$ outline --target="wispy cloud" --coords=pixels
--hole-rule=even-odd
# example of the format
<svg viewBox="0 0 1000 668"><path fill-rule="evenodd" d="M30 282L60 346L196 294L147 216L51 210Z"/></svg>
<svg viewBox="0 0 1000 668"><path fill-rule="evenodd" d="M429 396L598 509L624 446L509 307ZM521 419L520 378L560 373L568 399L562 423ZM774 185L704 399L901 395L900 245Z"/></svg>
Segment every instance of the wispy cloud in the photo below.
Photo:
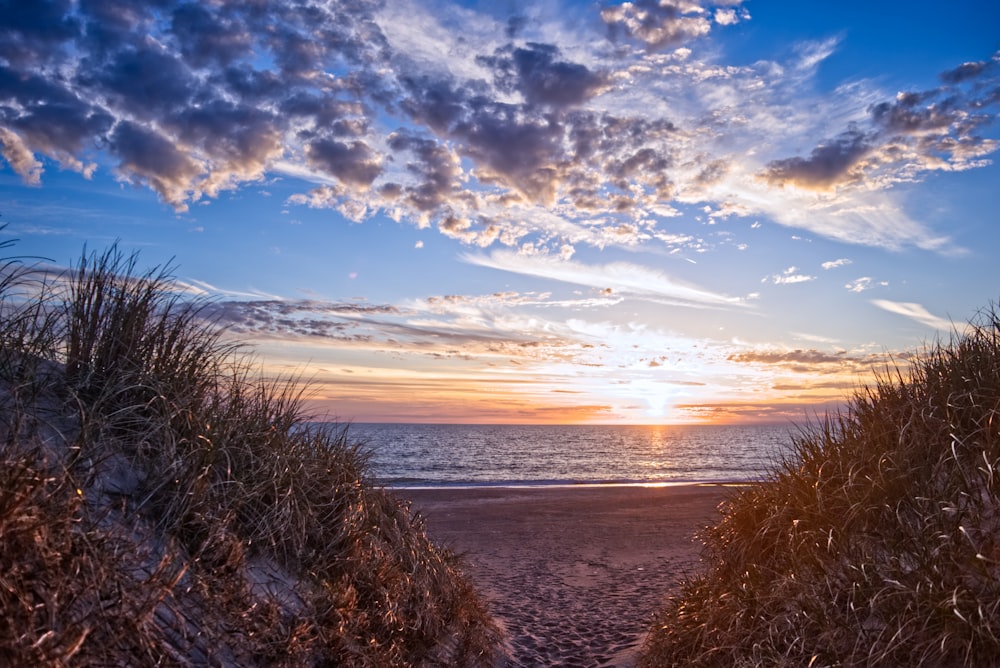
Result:
<svg viewBox="0 0 1000 668"><path fill-rule="evenodd" d="M544 256L529 256L506 251L496 251L489 255L464 254L461 259L471 264L552 280L586 286L618 295L668 301L675 304L691 306L740 306L745 304L741 299L717 293L679 281L661 271L633 263L619 262L602 265L591 265Z"/></svg>
<svg viewBox="0 0 1000 668"><path fill-rule="evenodd" d="M798 374L827 376L837 374L845 376L846 380L840 382L849 382L853 376L855 382L860 377L895 360L906 360L910 355L906 353L897 353L892 356L884 353L876 354L840 350L830 352L814 349L799 349L752 348L731 354L728 359L737 363L779 367Z"/></svg>
<svg viewBox="0 0 1000 668"><path fill-rule="evenodd" d="M956 326L952 321L935 315L929 312L925 307L918 303L908 302L898 302L880 299L871 301L876 306L889 312L908 318L933 329L947 331L953 330Z"/></svg>

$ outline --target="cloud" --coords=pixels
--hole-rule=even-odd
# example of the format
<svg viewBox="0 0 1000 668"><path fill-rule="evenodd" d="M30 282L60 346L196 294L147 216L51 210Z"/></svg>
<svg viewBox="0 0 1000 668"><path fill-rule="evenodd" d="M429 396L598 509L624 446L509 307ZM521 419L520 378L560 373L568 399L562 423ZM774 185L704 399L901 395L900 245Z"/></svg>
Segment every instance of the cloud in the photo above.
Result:
<svg viewBox="0 0 1000 668"><path fill-rule="evenodd" d="M713 19L716 23L723 26L734 25L742 19L745 20L749 18L749 13L744 9L738 13L736 9L726 9L720 8L715 11Z"/></svg>
<svg viewBox="0 0 1000 668"><path fill-rule="evenodd" d="M896 250L910 246L941 252L960 252L947 236L935 233L903 210L902 203L890 193L876 190L855 191L848 193L818 193L793 187L768 194L752 190L746 194L777 223L793 228L805 230L820 236L850 244L856 244Z"/></svg>
<svg viewBox="0 0 1000 668"><path fill-rule="evenodd" d="M136 184L145 183L158 192L165 201L182 210L186 208L186 201L191 199L196 189L196 180L203 172L203 167L186 152L181 150L166 137L143 126L124 120L116 128L109 138L110 151L121 159L118 171L123 179Z"/></svg>
<svg viewBox="0 0 1000 668"><path fill-rule="evenodd" d="M361 141L353 141L349 143L328 138L320 138L308 144L305 151L310 166L335 176L341 182L351 186L368 187L378 177L382 170L379 157L368 145Z"/></svg>
<svg viewBox="0 0 1000 668"><path fill-rule="evenodd" d="M938 330L951 331L955 329L954 323L949 320L933 315L921 304L909 302L898 302L878 299L880 300L872 300L872 304L886 311L909 318L925 326Z"/></svg>
<svg viewBox="0 0 1000 668"><path fill-rule="evenodd" d="M863 160L872 150L872 138L857 130L849 130L831 142L815 147L808 158L796 157L773 161L768 164L763 176L770 184L781 186L788 184L811 189L827 190L836 185L861 181L863 174Z"/></svg>
<svg viewBox="0 0 1000 668"><path fill-rule="evenodd" d="M213 13L203 6L196 3L186 3L175 8L171 17L171 27L173 34L177 36L182 55L193 67L226 66L250 53L254 40L246 25L233 16L228 16L224 13Z"/></svg>
<svg viewBox="0 0 1000 668"><path fill-rule="evenodd" d="M376 356L432 357L436 359L477 359L484 366L514 359L526 364L554 360L578 362L589 354L566 327L537 316L527 317L518 313L515 308L550 307L547 295L507 293L480 296L450 295L413 301L402 305L279 299L229 299L210 302L203 311L205 317L224 325L228 332L241 336L252 335L256 340L276 344L291 342L326 349L331 346L343 352L349 350ZM205 285L193 286L203 296Z"/></svg>
<svg viewBox="0 0 1000 668"><path fill-rule="evenodd" d="M494 82L499 90L505 92L520 92L529 105L541 104L556 108L578 105L607 87L607 76L593 72L584 65L556 60L559 54L558 46L549 44L529 43L524 47L515 47L509 45L496 51L493 56L479 56L476 61L494 70Z"/></svg>
<svg viewBox="0 0 1000 668"><path fill-rule="evenodd" d="M992 74L997 68L992 62L967 63L941 76L946 85L927 90L899 92L894 99L871 103L867 109L867 119L850 121L847 128L835 137L816 146L806 158L797 156L770 161L759 176L770 184L781 187L787 185L821 191L854 188L873 190L885 189L895 184L914 180L923 171L959 171L983 165L983 157L997 150L997 141L983 136L982 129L996 121L996 114L984 111L1000 102L996 93L997 78Z"/></svg>
<svg viewBox="0 0 1000 668"><path fill-rule="evenodd" d="M622 36L640 41L650 49L657 50L679 45L694 38L708 34L711 28L711 23L704 8L695 3L684 0L637 0L633 2L625 2L620 5L606 8L601 11L601 18L608 27L610 37L614 40Z"/></svg>
<svg viewBox="0 0 1000 668"><path fill-rule="evenodd" d="M43 166L35 157L18 135L4 128L0 128L0 154L8 163L22 178L25 182L31 185L40 185Z"/></svg>
<svg viewBox="0 0 1000 668"><path fill-rule="evenodd" d="M402 197L415 210L422 213L434 212L446 207L461 184L462 171L459 157L445 146L433 140L416 136L405 130L401 130L389 136L389 146L397 155L409 153L413 158L406 161L405 169L409 176L415 179L413 183L401 185L390 182L383 187L383 193L390 193L394 188L393 197Z"/></svg>
<svg viewBox="0 0 1000 668"><path fill-rule="evenodd" d="M851 260L847 258L840 258L836 260L823 262L821 266L824 270L828 270L852 264Z"/></svg>
<svg viewBox="0 0 1000 668"><path fill-rule="evenodd" d="M776 285L789 284L794 284L808 282L816 280L816 276L798 273L798 267L791 266L780 274L776 274L764 279L765 283L768 279Z"/></svg>
<svg viewBox="0 0 1000 668"><path fill-rule="evenodd" d="M996 58L964 63L940 75L940 86L890 95L855 81L828 95L809 91L818 65L839 47L836 38L801 43L783 60L727 65L711 38L725 35L724 26L751 19L739 0L639 0L593 9L589 24L545 6L511 16L454 6L444 13L433 4L358 0L189 3L175 0L151 3L51 1L25 11L9 10L0 26L0 151L6 164L28 183L44 182L45 157L87 176L106 165L124 182L150 188L177 210L278 173L310 181L290 202L334 209L359 222L380 214L438 231L470 245L533 249L554 254L585 246L707 247L681 227L685 206L709 207L711 220L769 214L776 222L839 240L888 247L949 248L948 240L907 217L892 188L935 172L975 169L998 147L991 133L999 102Z"/></svg>
<svg viewBox="0 0 1000 668"><path fill-rule="evenodd" d="M729 355L728 360L741 364L750 364L781 367L795 373L828 375L840 373L865 374L889 361L888 355L860 355L842 351L831 353L810 349L780 350L764 349L743 351ZM905 359L905 355L899 359Z"/></svg>
<svg viewBox="0 0 1000 668"><path fill-rule="evenodd" d="M68 0L22 4L9 0L0 4L3 20L0 26L0 56L17 67L33 67L59 60L65 55L60 50L64 42L80 36L80 21L71 15L72 3Z"/></svg>
<svg viewBox="0 0 1000 668"><path fill-rule="evenodd" d="M614 294L645 298L666 300L671 303L690 306L741 306L741 300L681 282L658 270L631 263L619 262L603 265L590 265L543 256L530 256L497 250L489 256L465 254L461 259L471 264L542 278L591 287L601 290L611 290Z"/></svg>
<svg viewBox="0 0 1000 668"><path fill-rule="evenodd" d="M845 288L852 292L858 293L877 287L886 287L890 284L886 281L875 281L870 277L861 277L851 281L845 285Z"/></svg>
<svg viewBox="0 0 1000 668"><path fill-rule="evenodd" d="M940 75L941 80L947 84L956 84L961 83L967 80L978 78L988 71L997 67L996 60L986 61L966 62L951 70L945 72Z"/></svg>

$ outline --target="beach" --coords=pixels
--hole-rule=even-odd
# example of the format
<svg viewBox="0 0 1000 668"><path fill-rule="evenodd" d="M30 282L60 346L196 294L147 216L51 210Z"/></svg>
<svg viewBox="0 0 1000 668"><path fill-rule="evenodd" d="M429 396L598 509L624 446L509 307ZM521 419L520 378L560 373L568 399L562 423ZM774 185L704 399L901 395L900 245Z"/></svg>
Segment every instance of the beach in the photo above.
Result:
<svg viewBox="0 0 1000 668"><path fill-rule="evenodd" d="M395 492L425 518L429 535L438 543L464 555L465 569L507 632L508 658L504 665L512 667L544 666L631 667L654 615L682 577L697 568L700 550L695 533L718 518L718 505L732 489L723 485L690 484L654 487L594 485L399 489Z"/></svg>

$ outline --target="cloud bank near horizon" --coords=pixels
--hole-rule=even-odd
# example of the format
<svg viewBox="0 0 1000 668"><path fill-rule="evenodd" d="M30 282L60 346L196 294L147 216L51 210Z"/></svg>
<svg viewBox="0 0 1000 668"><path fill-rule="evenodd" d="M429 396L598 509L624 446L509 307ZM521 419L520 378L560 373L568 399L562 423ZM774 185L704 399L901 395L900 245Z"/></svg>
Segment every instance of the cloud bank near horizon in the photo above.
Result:
<svg viewBox="0 0 1000 668"><path fill-rule="evenodd" d="M150 188L177 211L279 172L307 178L317 185L291 198L297 204L330 208L355 221L382 213L483 248L496 245L569 259L578 245L693 247L697 240L671 231L670 220L692 205L714 217L768 215L776 222L842 241L891 248L950 249L950 240L906 216L893 188L935 172L973 169L985 164L998 142L988 136L1000 105L1000 55L956 65L932 89L885 94L863 82L825 97L809 91L817 66L838 48L836 39L800 44L790 59L735 66L719 62L708 41L752 17L740 0L638 2L608 5L572 25L545 8L503 18L433 3L362 1L248 3L223 0L210 5L172 0L142 2L53 0L29 3L3 0L0 14L0 157L28 184L42 184L52 162L87 177L110 168L123 183Z"/></svg>

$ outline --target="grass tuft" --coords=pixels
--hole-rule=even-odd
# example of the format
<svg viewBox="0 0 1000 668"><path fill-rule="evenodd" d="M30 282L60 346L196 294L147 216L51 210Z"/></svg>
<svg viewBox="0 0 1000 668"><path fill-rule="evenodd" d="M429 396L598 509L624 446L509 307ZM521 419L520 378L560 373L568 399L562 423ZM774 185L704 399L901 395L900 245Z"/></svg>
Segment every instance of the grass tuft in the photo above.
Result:
<svg viewBox="0 0 1000 668"><path fill-rule="evenodd" d="M343 427L320 425L304 410L299 379L266 379L243 347L227 340L219 327L204 318L204 302L187 300L165 268L138 273L136 259L114 248L87 256L59 283L47 283L15 260L0 266L0 574L0 606L6 623L0 630L0 663L7 665L286 665L415 666L492 665L499 645L499 631L463 574L455 556L430 542L419 519L404 504L369 480L365 455Z"/></svg>
<svg viewBox="0 0 1000 668"><path fill-rule="evenodd" d="M882 372L871 386L857 393L845 411L807 428L794 438L793 451L763 480L744 488L723 505L721 521L703 533L705 572L686 581L680 594L670 600L651 631L640 666L981 666L994 664L1000 651L1000 317L995 309L982 312L964 334L919 356L908 370L893 369Z"/></svg>

